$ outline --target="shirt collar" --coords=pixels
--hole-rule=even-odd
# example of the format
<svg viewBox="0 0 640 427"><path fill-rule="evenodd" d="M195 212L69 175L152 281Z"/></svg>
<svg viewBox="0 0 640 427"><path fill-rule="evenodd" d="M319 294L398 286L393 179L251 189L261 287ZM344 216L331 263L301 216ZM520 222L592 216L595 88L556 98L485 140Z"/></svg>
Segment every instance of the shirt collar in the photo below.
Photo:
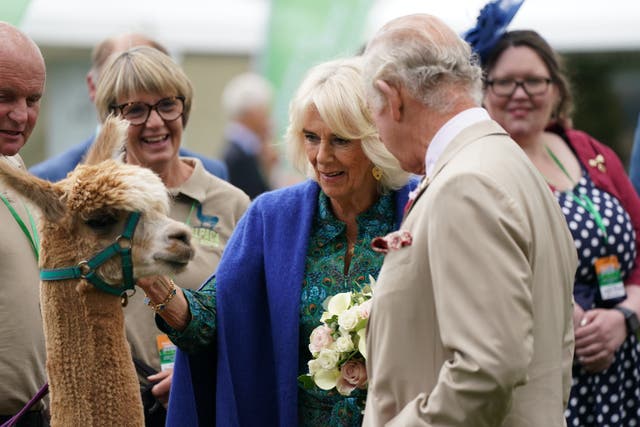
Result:
<svg viewBox="0 0 640 427"><path fill-rule="evenodd" d="M194 169L190 177L183 183L180 186L168 189L169 194L174 197L180 194L184 195L201 203L203 202L206 197L206 188L203 184L207 179L207 173L202 164L200 159L189 157L180 157L180 161L185 161L193 165Z"/></svg>
<svg viewBox="0 0 640 427"><path fill-rule="evenodd" d="M429 177L434 168L437 161L449 143L464 129L478 122L491 119L488 113L484 108L474 107L463 111L457 114L443 125L434 136L428 147L425 158L425 172L427 177Z"/></svg>
<svg viewBox="0 0 640 427"><path fill-rule="evenodd" d="M261 146L261 141L257 134L239 122L230 122L225 129L225 140L231 141L237 145L248 155L256 155L260 152Z"/></svg>
<svg viewBox="0 0 640 427"><path fill-rule="evenodd" d="M321 243L327 244L339 235L344 232L346 225L333 214L329 197L321 190L318 197L317 223L318 229L323 231L320 235L327 239ZM380 221L380 217L386 222L393 222L395 217L394 202L393 193L380 195L377 201L368 209L360 214L356 219L359 229L365 229L372 228L370 223Z"/></svg>

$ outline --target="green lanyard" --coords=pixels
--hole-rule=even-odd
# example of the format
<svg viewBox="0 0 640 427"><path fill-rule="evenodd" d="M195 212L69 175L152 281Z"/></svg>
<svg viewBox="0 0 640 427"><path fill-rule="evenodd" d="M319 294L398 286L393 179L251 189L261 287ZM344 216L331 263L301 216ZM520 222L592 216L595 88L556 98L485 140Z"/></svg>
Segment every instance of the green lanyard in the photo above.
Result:
<svg viewBox="0 0 640 427"><path fill-rule="evenodd" d="M37 231L34 220L31 214L26 205L22 204L29 218L31 229L33 234L30 233L27 227L18 214L14 208L8 200L4 195L0 194L0 198L4 203L22 230L25 235L28 239L34 251L35 256L37 261L39 259L39 255L38 251L39 245L39 239Z"/></svg>
<svg viewBox="0 0 640 427"><path fill-rule="evenodd" d="M572 200L585 209L591 216L600 230L602 231L604 238L604 242L607 243L607 235L606 227L603 221L602 217L590 198L584 194L576 194L573 189L565 191L567 195L571 196ZM567 177L574 187L577 185L567 171L563 165L548 146L544 146L550 156L561 170Z"/></svg>
<svg viewBox="0 0 640 427"><path fill-rule="evenodd" d="M186 225L190 226L190 222L191 216L196 206L197 201L193 201L189 212L185 222Z"/></svg>

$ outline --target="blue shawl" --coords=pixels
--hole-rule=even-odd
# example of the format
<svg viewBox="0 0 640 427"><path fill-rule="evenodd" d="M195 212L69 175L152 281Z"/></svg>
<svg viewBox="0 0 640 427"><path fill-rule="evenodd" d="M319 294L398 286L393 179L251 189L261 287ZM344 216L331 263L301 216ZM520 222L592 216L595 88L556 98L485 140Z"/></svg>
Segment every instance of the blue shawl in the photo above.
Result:
<svg viewBox="0 0 640 427"><path fill-rule="evenodd" d="M297 378L299 335L299 309L301 286L303 281L306 255L312 220L316 212L319 187L314 181L307 181L297 185L263 194L254 201L238 224L225 250L216 274L217 298L217 348L191 355L178 351L175 364L166 426L213 426L215 421L219 426L297 426ZM407 200L410 189L408 185L395 192L396 228L401 224L403 207Z"/></svg>

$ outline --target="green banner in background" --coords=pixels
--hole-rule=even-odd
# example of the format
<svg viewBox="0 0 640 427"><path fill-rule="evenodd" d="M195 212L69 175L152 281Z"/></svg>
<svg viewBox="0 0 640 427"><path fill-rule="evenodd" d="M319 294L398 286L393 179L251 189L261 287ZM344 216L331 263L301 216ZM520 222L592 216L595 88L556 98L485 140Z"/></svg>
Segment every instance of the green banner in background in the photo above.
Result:
<svg viewBox="0 0 640 427"><path fill-rule="evenodd" d="M363 32L373 0L272 0L271 13L266 43L260 65L263 75L273 83L276 89L276 96L274 108L274 115L277 132L276 140L280 140L288 122L288 104L307 70L314 65L335 58L354 55L358 53L364 45Z"/></svg>
<svg viewBox="0 0 640 427"><path fill-rule="evenodd" d="M15 26L19 26L23 16L27 9L30 0L2 0L0 3L0 21L4 21L9 23Z"/></svg>

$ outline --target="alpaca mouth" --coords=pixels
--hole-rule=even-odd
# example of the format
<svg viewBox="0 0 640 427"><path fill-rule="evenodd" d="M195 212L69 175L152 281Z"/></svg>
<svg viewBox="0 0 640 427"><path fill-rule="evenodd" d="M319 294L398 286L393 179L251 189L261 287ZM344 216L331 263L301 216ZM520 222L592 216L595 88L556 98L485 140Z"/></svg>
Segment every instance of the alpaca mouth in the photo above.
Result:
<svg viewBox="0 0 640 427"><path fill-rule="evenodd" d="M195 252L190 246L188 246L178 252L164 253L159 253L154 256L154 260L163 263L173 269L177 270L181 270L185 268L193 257Z"/></svg>
<svg viewBox="0 0 640 427"><path fill-rule="evenodd" d="M165 260L164 262L173 270L177 271L181 271L187 267L189 261L175 261Z"/></svg>

